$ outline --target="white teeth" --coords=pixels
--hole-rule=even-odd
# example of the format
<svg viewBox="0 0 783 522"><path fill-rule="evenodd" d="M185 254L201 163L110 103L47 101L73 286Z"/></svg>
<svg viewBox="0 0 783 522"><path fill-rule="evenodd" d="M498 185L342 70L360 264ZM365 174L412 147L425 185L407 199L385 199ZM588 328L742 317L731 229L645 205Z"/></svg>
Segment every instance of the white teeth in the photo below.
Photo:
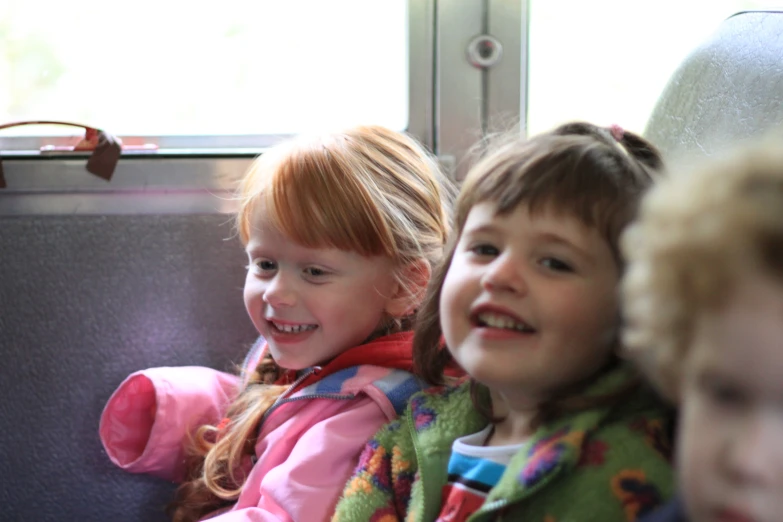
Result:
<svg viewBox="0 0 783 522"><path fill-rule="evenodd" d="M482 323L490 327L514 330L522 332L532 332L535 330L525 323L517 321L508 316L489 312L478 314L478 320Z"/></svg>
<svg viewBox="0 0 783 522"><path fill-rule="evenodd" d="M282 324L271 322L274 327L278 330L282 332L289 333L299 333L301 332L315 329L318 325L292 325Z"/></svg>

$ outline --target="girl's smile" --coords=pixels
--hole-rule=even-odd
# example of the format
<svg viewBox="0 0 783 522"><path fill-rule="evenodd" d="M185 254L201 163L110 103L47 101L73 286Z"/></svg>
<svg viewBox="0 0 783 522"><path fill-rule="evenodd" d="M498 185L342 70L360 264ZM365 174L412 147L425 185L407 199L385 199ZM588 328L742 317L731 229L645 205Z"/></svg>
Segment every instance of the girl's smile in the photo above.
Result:
<svg viewBox="0 0 783 522"><path fill-rule="evenodd" d="M291 323L274 320L268 320L270 338L277 342L284 343L295 343L303 341L311 336L319 326L316 324Z"/></svg>

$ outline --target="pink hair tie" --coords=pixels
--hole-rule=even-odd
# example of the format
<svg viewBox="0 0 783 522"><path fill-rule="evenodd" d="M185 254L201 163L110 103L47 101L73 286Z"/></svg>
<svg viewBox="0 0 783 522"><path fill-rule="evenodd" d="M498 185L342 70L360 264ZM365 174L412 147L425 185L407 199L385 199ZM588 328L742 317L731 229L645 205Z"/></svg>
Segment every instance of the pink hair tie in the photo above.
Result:
<svg viewBox="0 0 783 522"><path fill-rule="evenodd" d="M617 142L621 142L624 136L625 131L622 127L617 124L613 124L609 126L609 130L612 136Z"/></svg>

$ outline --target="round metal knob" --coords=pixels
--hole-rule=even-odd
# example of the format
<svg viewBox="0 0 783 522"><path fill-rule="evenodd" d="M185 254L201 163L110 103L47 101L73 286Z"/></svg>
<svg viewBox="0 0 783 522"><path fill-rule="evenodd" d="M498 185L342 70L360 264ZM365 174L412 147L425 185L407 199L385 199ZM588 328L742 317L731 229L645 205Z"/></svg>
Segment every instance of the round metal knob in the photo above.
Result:
<svg viewBox="0 0 783 522"><path fill-rule="evenodd" d="M467 57L469 62L474 66L478 68L488 68L499 62L502 56L502 45L500 41L494 37L489 35L480 35L471 40L467 48Z"/></svg>

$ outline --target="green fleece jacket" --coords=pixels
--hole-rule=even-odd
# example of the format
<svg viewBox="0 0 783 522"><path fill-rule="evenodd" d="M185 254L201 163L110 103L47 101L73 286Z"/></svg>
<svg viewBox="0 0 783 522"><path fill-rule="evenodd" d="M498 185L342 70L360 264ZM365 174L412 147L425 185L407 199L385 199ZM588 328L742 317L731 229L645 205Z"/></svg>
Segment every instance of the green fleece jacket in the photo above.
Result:
<svg viewBox="0 0 783 522"><path fill-rule="evenodd" d="M640 386L612 406L599 407L567 416L539 428L511 461L497 485L491 490L482 507L470 517L469 521L520 520L527 522L595 522L633 521L667 501L673 494L673 476L670 461L669 412L652 391ZM447 483L447 469L453 441L459 437L477 432L487 426L487 420L476 411L471 401L468 382L459 386L435 388L413 395L404 416L386 426L368 443L337 507L333 522L379 522L405 521L433 522L438 516L442 503L442 489ZM628 367L621 365L601 376L587 391L586 395L599 396L621 389L635 374Z"/></svg>

